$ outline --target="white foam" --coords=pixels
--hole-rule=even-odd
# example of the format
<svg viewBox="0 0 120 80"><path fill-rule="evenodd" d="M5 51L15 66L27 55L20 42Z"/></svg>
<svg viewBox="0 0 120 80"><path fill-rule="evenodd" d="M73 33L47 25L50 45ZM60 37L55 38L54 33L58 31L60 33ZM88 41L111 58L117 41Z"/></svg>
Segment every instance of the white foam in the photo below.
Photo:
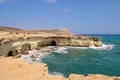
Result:
<svg viewBox="0 0 120 80"><path fill-rule="evenodd" d="M100 47L90 46L89 48L93 49L102 50L112 50L110 49L114 48L115 45L111 44L102 44L102 46Z"/></svg>
<svg viewBox="0 0 120 80"><path fill-rule="evenodd" d="M40 50L33 50L31 51L27 51L30 53L27 55L21 55L21 58L25 60L30 63L37 62L41 62L42 58L43 58L51 53L43 52L42 54ZM33 56L34 56L34 58L30 57Z"/></svg>
<svg viewBox="0 0 120 80"><path fill-rule="evenodd" d="M48 55L52 52L56 52L62 54L67 53L69 53L65 50L69 48L65 47L58 47L52 46L48 46L48 47L40 49L41 50L37 50L27 51L30 53L27 55L21 55L21 58L25 60L30 63L37 62L42 62L42 59ZM47 51L51 50L50 51L50 52Z"/></svg>
<svg viewBox="0 0 120 80"><path fill-rule="evenodd" d="M82 49L88 49L90 47L72 47L70 48Z"/></svg>
<svg viewBox="0 0 120 80"><path fill-rule="evenodd" d="M58 50L53 52L57 52L61 54L68 53L68 51L65 51L69 48L67 47L59 47L56 49Z"/></svg>
<svg viewBox="0 0 120 80"><path fill-rule="evenodd" d="M31 56L27 55L21 55L21 58L25 60L29 63L30 63L34 62L30 59L32 58L28 58Z"/></svg>
<svg viewBox="0 0 120 80"><path fill-rule="evenodd" d="M52 72L48 74L51 75L62 75L63 77L63 74L59 72Z"/></svg>
<svg viewBox="0 0 120 80"><path fill-rule="evenodd" d="M67 47L69 50L69 48L82 49L90 49L103 50L109 50L113 49L115 45L111 44L102 44L102 46L100 47L93 46L87 47Z"/></svg>
<svg viewBox="0 0 120 80"><path fill-rule="evenodd" d="M47 52L48 48L49 49L53 50L53 52L58 52L56 53L64 54L68 53L67 49L74 48L87 49L91 48L89 49L103 50L112 50L110 49L114 48L115 45L111 44L104 44L100 47L91 46L89 47L71 47L73 46L59 47L49 46L40 50L36 50L28 51L30 53L27 55L21 55L21 58L25 60L30 63L37 62L42 62L42 59L51 53L52 52ZM32 56L34 57L31 57Z"/></svg>

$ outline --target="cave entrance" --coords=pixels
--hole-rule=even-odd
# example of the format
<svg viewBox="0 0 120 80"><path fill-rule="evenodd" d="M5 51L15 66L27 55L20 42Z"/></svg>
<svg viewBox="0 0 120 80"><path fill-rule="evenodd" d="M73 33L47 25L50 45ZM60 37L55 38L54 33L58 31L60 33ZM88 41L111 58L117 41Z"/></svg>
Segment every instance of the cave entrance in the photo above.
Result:
<svg viewBox="0 0 120 80"><path fill-rule="evenodd" d="M19 53L18 52L17 50L12 50L10 51L9 51L7 55L8 57L11 56L15 56Z"/></svg>
<svg viewBox="0 0 120 80"><path fill-rule="evenodd" d="M7 56L9 57L10 56L14 56L13 53L13 51L9 51Z"/></svg>
<svg viewBox="0 0 120 80"><path fill-rule="evenodd" d="M52 40L51 43L50 47L51 46L56 46L56 41Z"/></svg>

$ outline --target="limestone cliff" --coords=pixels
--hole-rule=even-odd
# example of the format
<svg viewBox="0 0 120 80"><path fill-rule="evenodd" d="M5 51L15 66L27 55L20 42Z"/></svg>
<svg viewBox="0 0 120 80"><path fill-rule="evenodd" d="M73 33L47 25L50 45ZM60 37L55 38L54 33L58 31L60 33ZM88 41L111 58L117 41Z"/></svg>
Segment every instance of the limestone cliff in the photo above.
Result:
<svg viewBox="0 0 120 80"><path fill-rule="evenodd" d="M8 55L13 56L19 54L25 54L29 53L27 51L34 49L39 49L40 47L49 46L70 46L85 47L94 46L98 47L102 46L101 38L99 37L86 36L78 35L74 35L69 31L67 30L69 29L64 28L52 30L37 30L27 31L15 28L4 27L0 27L1 30L9 32L10 33L6 34L0 35L0 55ZM11 32L15 32L18 31L18 33L12 34L11 33Z"/></svg>
<svg viewBox="0 0 120 80"><path fill-rule="evenodd" d="M25 33L12 34L8 33L9 34L0 35L0 57L1 55L10 56L15 56L19 54L28 54L28 51L34 49L38 49L42 47L49 46L69 46L86 47L93 46L100 47L102 46L102 42L100 37L85 36L79 35L74 35L71 33L66 29L56 29L58 30L48 31L39 31L36 33L28 31ZM72 74L68 77L70 78L66 78L63 76L58 75L52 76L54 75L48 75L48 72L46 64L40 63L33 64L29 64L25 62L20 59L4 58L0 58L0 77L1 75L0 80L7 80L8 78L12 80L18 80L16 79L24 80L28 79L31 80L36 80L34 79L41 80L120 80L120 78L118 77L113 77L102 75L88 75L88 76Z"/></svg>
<svg viewBox="0 0 120 80"><path fill-rule="evenodd" d="M3 39L1 39L0 54L1 55L8 55L8 53L12 55L13 55L14 52L14 55L21 53L26 54L28 50L36 49L37 47L37 49L41 47L48 46L70 46L85 47L94 46L98 47L102 46L101 38L97 37L85 36L45 36L47 37L43 36L34 36L30 37L28 36L24 36L26 37L21 37L17 39L13 40L15 39L10 40L12 39L7 40ZM3 41L5 40L6 42Z"/></svg>

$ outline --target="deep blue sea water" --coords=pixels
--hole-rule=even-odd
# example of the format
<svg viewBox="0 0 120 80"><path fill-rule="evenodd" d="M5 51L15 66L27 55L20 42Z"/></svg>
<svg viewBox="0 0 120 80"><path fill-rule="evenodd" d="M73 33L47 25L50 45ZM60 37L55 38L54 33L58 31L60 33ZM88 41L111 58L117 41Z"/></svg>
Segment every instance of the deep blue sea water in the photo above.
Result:
<svg viewBox="0 0 120 80"><path fill-rule="evenodd" d="M110 76L120 76L120 35L91 35L94 36L98 36L102 37L102 42L107 45L109 44L110 45L114 45L112 49L110 50L102 50L87 48L88 49L76 48L70 48L66 50L68 52L66 53L53 52L42 59L42 62L46 63L48 65L48 69L50 73L54 74L55 73L61 73L66 77L68 77L70 73L81 74L87 75L90 74L104 74Z"/></svg>

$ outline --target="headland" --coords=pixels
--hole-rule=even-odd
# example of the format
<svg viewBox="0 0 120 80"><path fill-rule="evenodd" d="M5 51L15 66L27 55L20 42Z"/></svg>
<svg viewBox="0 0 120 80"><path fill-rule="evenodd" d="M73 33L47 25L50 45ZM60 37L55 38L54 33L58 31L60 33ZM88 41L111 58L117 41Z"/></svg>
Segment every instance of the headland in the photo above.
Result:
<svg viewBox="0 0 120 80"><path fill-rule="evenodd" d="M1 34L0 37L0 55L13 56L15 56L19 54L27 54L27 51L35 49L40 49L41 47L50 46L71 46L82 47L86 47L93 46L100 47L102 46L102 42L100 37L96 37L80 35L75 35L71 33L71 32L67 30L69 29L64 28L52 30L26 30L26 31L24 30L4 27L3 26L1 30L3 31L3 27L4 29L4 34Z"/></svg>
<svg viewBox="0 0 120 80"><path fill-rule="evenodd" d="M5 57L0 57L0 80L27 80L25 79L34 80L120 80L120 78L118 77L112 77L99 74L92 74L87 76L81 75L72 74L67 78L61 75L49 75L49 73L47 65L43 63L37 63L29 64L23 60L19 58L15 58L17 57L21 57L19 56L23 54L27 55L28 53L28 51L35 49L39 50L43 47L48 46L64 46L83 47L88 47L93 46L100 47L102 46L102 42L100 37L96 37L80 35L75 35L68 31L69 30L65 28L52 30L25 30L14 28L4 27L0 27L0 56L7 56Z"/></svg>

